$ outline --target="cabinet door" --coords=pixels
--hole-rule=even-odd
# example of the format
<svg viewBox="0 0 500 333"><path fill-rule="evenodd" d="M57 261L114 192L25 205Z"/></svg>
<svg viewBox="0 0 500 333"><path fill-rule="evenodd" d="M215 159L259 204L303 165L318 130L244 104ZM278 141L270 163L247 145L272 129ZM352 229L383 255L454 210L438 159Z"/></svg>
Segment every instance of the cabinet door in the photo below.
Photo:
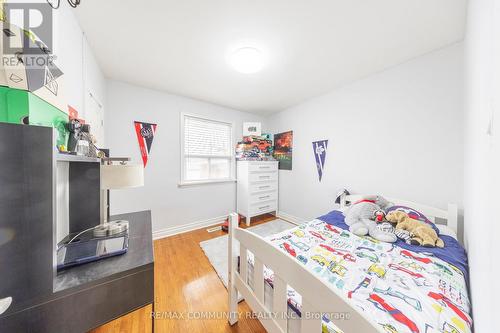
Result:
<svg viewBox="0 0 500 333"><path fill-rule="evenodd" d="M54 246L53 241L53 152L55 145L52 128L0 123L0 193L0 301L0 306L6 311L0 314L0 319L43 300L52 295L53 289ZM6 304L4 299L10 297L11 304ZM0 323L0 331L5 331Z"/></svg>

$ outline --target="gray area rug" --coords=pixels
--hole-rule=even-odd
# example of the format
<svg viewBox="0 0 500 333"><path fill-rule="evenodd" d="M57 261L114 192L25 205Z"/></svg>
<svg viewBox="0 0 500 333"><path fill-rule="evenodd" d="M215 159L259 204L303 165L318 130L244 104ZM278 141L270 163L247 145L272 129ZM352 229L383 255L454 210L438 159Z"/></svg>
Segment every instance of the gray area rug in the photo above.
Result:
<svg viewBox="0 0 500 333"><path fill-rule="evenodd" d="M227 235L219 237L213 239L201 242L200 245L216 272L226 288L228 283L228 236ZM285 221L278 219L247 229L250 231L262 237L269 236L294 227L295 225ZM233 248L234 253L238 253L238 245Z"/></svg>

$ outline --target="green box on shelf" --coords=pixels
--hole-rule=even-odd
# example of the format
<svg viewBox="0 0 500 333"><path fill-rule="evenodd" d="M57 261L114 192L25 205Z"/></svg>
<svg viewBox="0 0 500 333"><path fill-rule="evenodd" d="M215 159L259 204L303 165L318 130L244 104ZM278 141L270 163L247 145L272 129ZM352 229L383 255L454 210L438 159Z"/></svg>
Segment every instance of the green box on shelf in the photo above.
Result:
<svg viewBox="0 0 500 333"><path fill-rule="evenodd" d="M14 123L19 124L25 124L29 121L30 125L54 127L58 131L57 142L57 146L62 145L67 145L68 136L68 132L65 125L69 120L68 114L60 110L28 91L10 88L4 86L0 86L0 122Z"/></svg>

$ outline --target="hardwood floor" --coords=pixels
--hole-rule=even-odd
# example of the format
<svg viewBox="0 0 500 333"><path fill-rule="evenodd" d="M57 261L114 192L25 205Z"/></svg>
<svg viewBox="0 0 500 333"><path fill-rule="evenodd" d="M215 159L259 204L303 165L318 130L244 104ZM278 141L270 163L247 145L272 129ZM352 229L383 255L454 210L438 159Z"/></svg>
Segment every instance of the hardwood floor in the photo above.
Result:
<svg viewBox="0 0 500 333"><path fill-rule="evenodd" d="M173 332L204 332L217 333L231 332L260 333L266 331L257 319L247 318L244 314L252 312L244 301L239 304L239 311L241 315L238 323L232 327L228 325L225 315L228 307L227 291L198 244L202 241L225 235L222 231L208 233L205 228L154 241L155 273L155 312L158 316L154 321L154 333ZM90 333L120 333L151 332L151 307L145 307L96 329ZM276 218L271 215L265 215L252 220L252 226L268 222Z"/></svg>
<svg viewBox="0 0 500 333"><path fill-rule="evenodd" d="M151 315L152 307L153 306L149 305L133 312L125 316L119 318L96 329L91 331L93 333L117 333L140 332L151 332L152 328L152 321L150 315Z"/></svg>

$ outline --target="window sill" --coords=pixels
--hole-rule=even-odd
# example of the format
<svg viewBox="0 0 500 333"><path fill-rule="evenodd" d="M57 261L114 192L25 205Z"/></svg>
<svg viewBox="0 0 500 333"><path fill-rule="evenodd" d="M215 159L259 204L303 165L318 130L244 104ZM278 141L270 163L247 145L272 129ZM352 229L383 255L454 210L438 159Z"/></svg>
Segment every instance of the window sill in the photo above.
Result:
<svg viewBox="0 0 500 333"><path fill-rule="evenodd" d="M212 184L231 183L237 182L236 181L236 179L225 179L221 180L211 180L193 181L189 181L179 182L177 186L181 188L186 187L190 187L207 185Z"/></svg>

